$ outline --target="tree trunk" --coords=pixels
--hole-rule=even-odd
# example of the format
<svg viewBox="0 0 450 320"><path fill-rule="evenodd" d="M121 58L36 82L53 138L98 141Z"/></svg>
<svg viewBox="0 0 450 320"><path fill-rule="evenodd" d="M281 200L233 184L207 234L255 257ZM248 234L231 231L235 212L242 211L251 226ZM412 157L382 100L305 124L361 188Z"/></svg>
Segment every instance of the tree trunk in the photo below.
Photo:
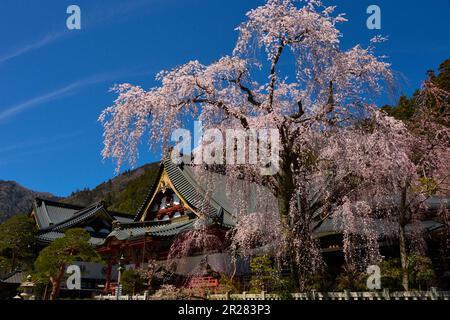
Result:
<svg viewBox="0 0 450 320"><path fill-rule="evenodd" d="M12 254L11 265L10 272L13 272L15 269L16 259L16 255L14 250L12 250Z"/></svg>
<svg viewBox="0 0 450 320"><path fill-rule="evenodd" d="M279 191L277 195L277 199L279 212L283 230L286 241L288 245L287 252L290 258L290 265L291 273L294 283L299 287L300 283L299 274L299 270L297 264L298 259L296 249L294 243L292 228L289 217L289 207L290 201L293 195L293 183L289 181L291 177L285 177L284 182L279 188Z"/></svg>
<svg viewBox="0 0 450 320"><path fill-rule="evenodd" d="M48 284L46 284L43 295L43 299L41 300L47 300L47 294L48 288Z"/></svg>
<svg viewBox="0 0 450 320"><path fill-rule="evenodd" d="M308 206L304 203L298 203L306 199L298 199L297 204L299 213L290 217L290 207L291 201L296 194L296 182L293 175L300 169L301 165L299 161L298 155L294 150L292 138L289 133L290 129L283 124L280 128L281 149L280 152L280 166L276 177L277 189L276 194L280 218L287 246L287 253L290 257L290 267L293 280L298 289L302 288L305 281L305 276L302 272L302 266L299 264L302 257L300 250L296 244L299 236L303 236L302 232L309 232L309 219L303 219L306 212L304 211ZM308 223L308 226L302 226L301 223Z"/></svg>
<svg viewBox="0 0 450 320"><path fill-rule="evenodd" d="M302 287L301 284L298 265L298 254L295 247L292 243L292 241L290 241L290 248L291 268L292 280L295 284L297 289L299 289Z"/></svg>
<svg viewBox="0 0 450 320"><path fill-rule="evenodd" d="M406 246L406 241L405 228L408 222L407 215L407 205L406 203L408 183L406 183L402 191L400 208L399 227L399 245L400 257L402 276L402 285L405 291L409 291L409 284L408 263L408 258Z"/></svg>
<svg viewBox="0 0 450 320"><path fill-rule="evenodd" d="M50 296L50 300L56 300L56 299L58 296L59 291L62 278L63 278L65 269L65 265L61 265L58 274L56 277L51 277L50 280L52 284L52 290Z"/></svg>
<svg viewBox="0 0 450 320"><path fill-rule="evenodd" d="M406 247L405 228L403 225L400 225L399 230L399 242L400 256L402 275L402 285L405 291L409 291L409 282L408 263L408 259Z"/></svg>

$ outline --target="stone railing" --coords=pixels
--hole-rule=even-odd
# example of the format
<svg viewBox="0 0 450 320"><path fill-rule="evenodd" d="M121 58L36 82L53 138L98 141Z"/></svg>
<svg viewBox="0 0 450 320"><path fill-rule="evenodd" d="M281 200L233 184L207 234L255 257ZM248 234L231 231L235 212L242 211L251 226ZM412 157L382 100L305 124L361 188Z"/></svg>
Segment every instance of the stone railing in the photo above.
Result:
<svg viewBox="0 0 450 320"><path fill-rule="evenodd" d="M109 295L100 295L94 296L94 299L97 300L150 300L149 294L145 293L142 295L120 295L120 296L108 294Z"/></svg>
<svg viewBox="0 0 450 320"><path fill-rule="evenodd" d="M342 292L317 292L313 291L308 293L291 293L291 299L296 300L450 300L450 291L440 291L432 287L430 291L407 291L391 292L386 289L382 291L374 292L352 292L347 290ZM281 300L280 296L276 294L269 294L265 292L254 294L244 292L241 294L213 294L209 296L209 299L214 300Z"/></svg>
<svg viewBox="0 0 450 320"><path fill-rule="evenodd" d="M372 292L353 292L349 291L337 292L317 292L313 291L308 293L291 293L291 299L296 300L450 300L450 291L440 291L436 288L431 288L431 291L405 291L391 292L386 289L382 291ZM281 300L282 298L276 294L271 294L264 292L258 293L250 293L244 292L241 294L210 294L207 299L212 300ZM123 295L119 296L111 295L100 295L93 297L97 300L151 300L152 298L146 292L142 295Z"/></svg>

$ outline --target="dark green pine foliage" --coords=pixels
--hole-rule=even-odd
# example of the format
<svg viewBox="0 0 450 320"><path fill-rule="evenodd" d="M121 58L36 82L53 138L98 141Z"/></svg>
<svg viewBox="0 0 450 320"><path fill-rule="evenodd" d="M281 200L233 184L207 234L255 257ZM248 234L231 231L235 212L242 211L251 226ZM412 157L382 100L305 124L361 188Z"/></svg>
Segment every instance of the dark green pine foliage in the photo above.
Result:
<svg viewBox="0 0 450 320"><path fill-rule="evenodd" d="M415 114L417 110L417 105L416 100L419 90L416 90L411 98L404 95L400 97L398 104L394 106L387 105L381 108L390 115L397 119L404 121L410 121ZM429 70L427 73L428 79L432 81L437 87L450 93L450 59L447 59L439 65L438 70L438 75L436 75L434 70ZM434 110L438 113L448 112L448 110ZM430 106L431 108L434 106Z"/></svg>
<svg viewBox="0 0 450 320"><path fill-rule="evenodd" d="M406 121L410 120L415 113L416 111L415 99L413 98L408 98L408 97L404 95L402 96L401 96L397 105L395 106L384 106L382 109L390 115L399 120Z"/></svg>
<svg viewBox="0 0 450 320"><path fill-rule="evenodd" d="M101 258L93 246L89 243L90 235L84 229L78 228L66 230L64 237L56 239L48 246L43 249L40 253L34 264L36 273L34 277L36 281L46 283L50 282L52 287L50 297L51 301L57 298L61 282L64 278L65 272L65 268L76 261L95 262L102 262Z"/></svg>
<svg viewBox="0 0 450 320"><path fill-rule="evenodd" d="M439 75L434 79L434 83L440 88L446 91L450 92L450 59L448 59L443 62L440 65L438 69Z"/></svg>
<svg viewBox="0 0 450 320"><path fill-rule="evenodd" d="M122 275L121 279L122 287L123 294L128 294L133 295L138 294L143 292L146 288L145 280L137 270L133 270L132 269L128 270L125 270Z"/></svg>
<svg viewBox="0 0 450 320"><path fill-rule="evenodd" d="M18 215L10 218L0 224L0 274L5 274L19 268L25 270L29 268L32 264L34 257L33 251L35 243L35 232L36 232L33 219L25 215Z"/></svg>

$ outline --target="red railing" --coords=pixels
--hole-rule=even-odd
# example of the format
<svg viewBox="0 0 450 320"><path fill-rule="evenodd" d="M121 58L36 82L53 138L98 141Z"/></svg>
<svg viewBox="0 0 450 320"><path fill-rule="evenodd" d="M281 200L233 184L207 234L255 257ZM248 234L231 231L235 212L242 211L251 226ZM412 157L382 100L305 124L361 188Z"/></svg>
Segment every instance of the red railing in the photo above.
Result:
<svg viewBox="0 0 450 320"><path fill-rule="evenodd" d="M189 283L187 287L191 289L197 288L212 287L218 287L219 285L219 280L212 277L195 277L189 281Z"/></svg>

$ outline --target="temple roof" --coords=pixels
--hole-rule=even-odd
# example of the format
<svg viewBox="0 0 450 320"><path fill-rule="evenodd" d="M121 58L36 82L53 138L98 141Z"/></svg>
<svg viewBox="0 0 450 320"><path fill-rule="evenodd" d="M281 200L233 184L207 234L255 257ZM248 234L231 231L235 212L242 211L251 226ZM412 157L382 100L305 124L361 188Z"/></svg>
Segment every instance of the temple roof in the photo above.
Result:
<svg viewBox="0 0 450 320"><path fill-rule="evenodd" d="M1 278L0 282L4 283L13 284L20 284L25 278L27 274L25 271L20 270L16 270L8 274L2 279Z"/></svg>
<svg viewBox="0 0 450 320"><path fill-rule="evenodd" d="M199 166L190 166L188 162L177 165L167 157L162 159L159 175L157 182L165 170L177 192L190 207L212 221L226 227L230 228L234 226L236 222L236 218L239 213L250 213L269 210L277 210L275 197L265 188L254 183L242 180L231 178L225 175L205 170ZM156 182L148 194L144 202L139 209L135 216L135 221L139 221L145 213L154 194L157 190L157 183ZM262 198L268 200L263 202L258 200Z"/></svg>
<svg viewBox="0 0 450 320"><path fill-rule="evenodd" d="M84 208L79 206L70 205L63 203L36 198L33 204L33 207L35 215L35 219L39 229L45 229L55 224L65 221L73 216L77 212Z"/></svg>
<svg viewBox="0 0 450 320"><path fill-rule="evenodd" d="M138 239L144 237L144 235L155 237L167 237L174 236L184 231L192 229L197 219L193 218L194 219L187 219L171 222L163 223L151 223L137 222L121 225L119 229L114 229L106 238L114 237L119 240L132 239Z"/></svg>
<svg viewBox="0 0 450 320"><path fill-rule="evenodd" d="M75 225L101 212L109 217L111 221L116 220L125 223L130 222L133 220L132 216L121 213L107 211L103 202L99 202L87 207L83 207L64 203L36 198L33 204L33 210L36 222L38 226L39 230L61 230Z"/></svg>
<svg viewBox="0 0 450 320"><path fill-rule="evenodd" d="M353 232L367 232L367 224L371 224L370 228L374 228L375 233L379 236L385 236L387 237L396 235L398 231L398 224L392 221L385 219L367 219L355 218L353 222L355 226ZM327 219L314 231L314 236L319 237L334 234L341 234L345 229L344 220L339 216L332 216ZM423 231L431 232L440 228L444 225L438 221L430 220L425 220L420 222L421 226L415 226L409 223L405 228L407 233L411 233L414 232L414 228L420 227Z"/></svg>
<svg viewBox="0 0 450 320"><path fill-rule="evenodd" d="M87 207L84 207L36 198L33 204L33 213L38 229L38 234L36 238L39 243L47 244L55 240L64 236L64 231L70 228L88 226L90 222L94 221L95 219L100 218L110 226L108 232L101 234L99 233L91 234L90 242L94 245L98 245L102 244L105 238L110 232L113 221L118 221L122 223L128 223L133 221L132 216L115 212L109 212L106 208L104 202L99 202Z"/></svg>
<svg viewBox="0 0 450 320"><path fill-rule="evenodd" d="M107 239L114 237L120 240L131 239L138 239L146 235L154 237L167 237L174 236L183 231L191 229L197 219L196 216L185 216L184 218L173 221L134 222L132 216L114 212L109 212L105 207L104 203L98 202L86 208L38 198L34 202L33 209L34 216L39 229L35 240L42 244L48 244L57 239L64 237L64 231L70 228L88 226L93 219L100 217L111 224L110 231L101 235L99 232L91 233L91 237L89 241L92 245L97 246L104 244ZM111 226L116 222L115 227Z"/></svg>
<svg viewBox="0 0 450 320"><path fill-rule="evenodd" d="M81 223L86 221L95 216L100 215L104 216L108 220L112 223L116 219L111 216L105 208L103 203L97 203L76 212L70 217L64 221L61 222L55 225L50 226L48 229L55 231L64 230L78 225Z"/></svg>

